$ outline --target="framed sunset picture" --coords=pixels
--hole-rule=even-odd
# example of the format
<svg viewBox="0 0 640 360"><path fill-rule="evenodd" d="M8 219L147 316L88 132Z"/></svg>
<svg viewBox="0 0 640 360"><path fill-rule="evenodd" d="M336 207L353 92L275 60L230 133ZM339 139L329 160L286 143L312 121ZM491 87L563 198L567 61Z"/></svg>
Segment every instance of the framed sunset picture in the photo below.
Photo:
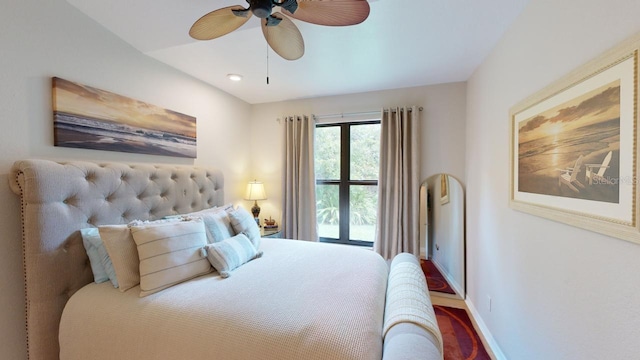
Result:
<svg viewBox="0 0 640 360"><path fill-rule="evenodd" d="M54 131L54 145L56 146L159 155L196 158L196 118L110 92L55 77L52 80Z"/></svg>
<svg viewBox="0 0 640 360"><path fill-rule="evenodd" d="M640 243L640 232L638 227L637 188L637 153L638 45L640 38L636 37L611 50L512 108L510 112L510 206L515 209L624 239Z"/></svg>

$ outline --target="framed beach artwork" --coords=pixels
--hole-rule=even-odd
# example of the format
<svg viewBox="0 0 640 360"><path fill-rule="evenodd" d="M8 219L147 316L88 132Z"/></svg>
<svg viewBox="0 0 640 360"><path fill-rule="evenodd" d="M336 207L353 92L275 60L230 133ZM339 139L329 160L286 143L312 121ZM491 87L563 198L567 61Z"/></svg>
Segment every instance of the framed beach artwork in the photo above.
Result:
<svg viewBox="0 0 640 360"><path fill-rule="evenodd" d="M510 206L515 209L634 242L640 243L637 200L638 158L637 140L638 128L638 52L640 37L636 36L604 54L510 109Z"/></svg>
<svg viewBox="0 0 640 360"><path fill-rule="evenodd" d="M55 77L52 80L53 96L54 142L56 146L159 155L192 158L196 158L196 118L106 91Z"/></svg>

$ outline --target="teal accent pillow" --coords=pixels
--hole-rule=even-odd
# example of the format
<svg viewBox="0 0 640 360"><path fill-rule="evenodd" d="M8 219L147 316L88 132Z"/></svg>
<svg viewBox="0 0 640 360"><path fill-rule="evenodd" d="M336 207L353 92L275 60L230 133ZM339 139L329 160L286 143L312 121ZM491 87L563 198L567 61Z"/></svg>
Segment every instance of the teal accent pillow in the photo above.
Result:
<svg viewBox="0 0 640 360"><path fill-rule="evenodd" d="M112 284L115 288L118 288L118 284L114 269L110 258L107 252L99 233L98 228L85 228L80 230L81 235L83 239L83 244L89 258L95 282L100 283L110 280Z"/></svg>
<svg viewBox="0 0 640 360"><path fill-rule="evenodd" d="M201 218L205 225L208 241L210 243L218 242L230 238L234 235L234 231L232 227L228 213L223 209L218 209L218 211L211 211L194 215L192 216Z"/></svg>
<svg viewBox="0 0 640 360"><path fill-rule="evenodd" d="M212 266L220 273L221 277L226 278L231 275L231 271L254 259L262 256L262 251L257 251L249 239L243 234L239 234L235 236L216 243L206 245L207 257Z"/></svg>
<svg viewBox="0 0 640 360"><path fill-rule="evenodd" d="M256 223L255 218L254 220L253 215L243 208L239 207L236 209L231 208L228 211L229 218L233 229L236 234L245 234L257 250L259 249L260 241L260 230Z"/></svg>

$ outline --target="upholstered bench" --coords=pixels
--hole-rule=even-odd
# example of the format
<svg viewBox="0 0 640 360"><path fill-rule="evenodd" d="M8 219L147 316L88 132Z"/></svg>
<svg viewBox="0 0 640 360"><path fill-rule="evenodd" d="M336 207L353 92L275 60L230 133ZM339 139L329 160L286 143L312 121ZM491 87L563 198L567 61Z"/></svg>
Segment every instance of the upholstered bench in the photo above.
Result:
<svg viewBox="0 0 640 360"><path fill-rule="evenodd" d="M443 353L442 338L429 295L425 277L415 256L407 253L401 253L396 256L391 263L390 268L386 299L383 333L384 338L383 359L388 360L405 360L416 359L416 354L420 354L420 359L443 359Z"/></svg>

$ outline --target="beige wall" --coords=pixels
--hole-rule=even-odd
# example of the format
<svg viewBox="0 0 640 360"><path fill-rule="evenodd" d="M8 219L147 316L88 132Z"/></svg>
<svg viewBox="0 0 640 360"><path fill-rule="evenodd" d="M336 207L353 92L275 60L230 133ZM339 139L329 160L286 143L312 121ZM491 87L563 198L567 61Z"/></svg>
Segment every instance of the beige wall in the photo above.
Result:
<svg viewBox="0 0 640 360"><path fill-rule="evenodd" d="M242 184L246 181L249 162L249 147L236 139L242 139L248 128L250 109L248 104L170 68L141 54L83 15L63 0L38 1L34 0L3 0L0 15L0 125L0 201L3 205L0 209L0 346L2 359L26 359L24 320L24 308L19 205L17 197L9 190L7 178L11 164L16 160L28 158L77 159L109 161L191 164L221 167L226 176L227 201L237 201L242 195ZM198 159L187 159L53 147L50 79L53 75L114 92L197 117L198 145Z"/></svg>
<svg viewBox="0 0 640 360"><path fill-rule="evenodd" d="M288 115L314 114L318 115L370 111L393 106L417 105L424 108L421 115L421 179L425 180L430 175L443 172L452 174L461 180L465 178L464 158L465 154L465 114L466 108L465 83L446 84L327 97L254 105L252 108L250 137L243 140L252 145L251 176L264 181L269 200L260 202L262 208L261 217L270 216L280 219L281 208L280 203L281 199L282 145L283 130L281 124L276 120Z"/></svg>
<svg viewBox="0 0 640 360"><path fill-rule="evenodd" d="M640 2L619 0L572 0L554 1L532 0L490 55L476 71L468 82L466 166L467 180L467 236L468 296L507 358L520 360L557 359L637 359L640 352L640 279L640 246L634 244L512 210L508 207L509 187L509 158L508 112L510 107L636 32L640 31ZM488 296L492 297L492 311L488 305Z"/></svg>

